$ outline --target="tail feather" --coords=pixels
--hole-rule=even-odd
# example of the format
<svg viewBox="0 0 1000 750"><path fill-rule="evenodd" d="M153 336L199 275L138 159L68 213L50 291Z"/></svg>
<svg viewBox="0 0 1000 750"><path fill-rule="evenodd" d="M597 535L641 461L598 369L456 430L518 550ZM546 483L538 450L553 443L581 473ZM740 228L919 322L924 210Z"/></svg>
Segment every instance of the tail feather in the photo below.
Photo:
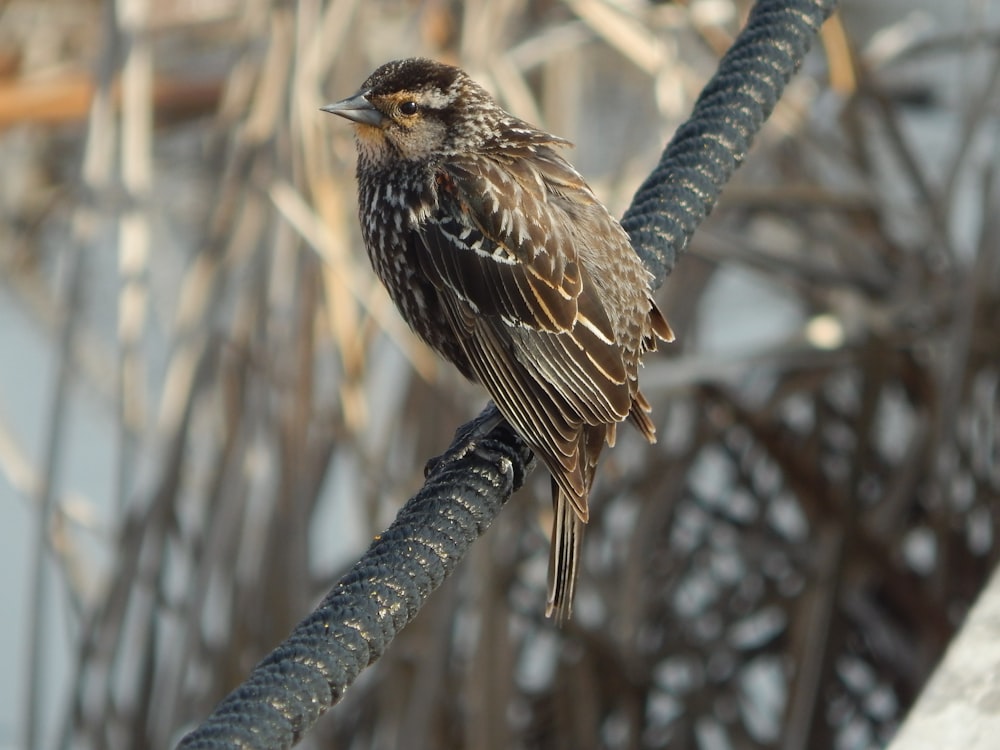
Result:
<svg viewBox="0 0 1000 750"><path fill-rule="evenodd" d="M651 351L656 349L656 338L669 343L675 341L675 335L666 319L656 305L651 300L651 306L649 318L651 329L655 337L650 340L647 344L647 351Z"/></svg>
<svg viewBox="0 0 1000 750"><path fill-rule="evenodd" d="M651 410L650 405L641 392L636 391L632 405L629 414L629 418L636 427L649 443L656 443L656 432L655 427L648 415Z"/></svg>
<svg viewBox="0 0 1000 750"><path fill-rule="evenodd" d="M554 515L550 547L547 616L554 617L559 624L563 624L570 618L579 564L581 545L585 526L589 517L588 502L599 456L615 425L586 425L581 431L578 440L578 465L582 480L583 492L574 494L567 492L565 480L560 482L557 473L552 473L552 491Z"/></svg>
<svg viewBox="0 0 1000 750"><path fill-rule="evenodd" d="M554 618L561 626L570 618L578 569L582 538L589 515L588 502L599 456L605 444L613 445L615 439L617 423L586 426L581 432L577 445L577 464L575 474L553 470L550 463L554 516L551 536L546 616ZM655 427L648 415L651 406L642 394L636 390L628 417L651 444L656 442ZM582 492L574 491L577 484L582 484Z"/></svg>
<svg viewBox="0 0 1000 750"><path fill-rule="evenodd" d="M554 515L550 548L548 591L546 617L553 617L560 626L569 620L572 609L584 523L574 509L574 505L561 489L553 483Z"/></svg>

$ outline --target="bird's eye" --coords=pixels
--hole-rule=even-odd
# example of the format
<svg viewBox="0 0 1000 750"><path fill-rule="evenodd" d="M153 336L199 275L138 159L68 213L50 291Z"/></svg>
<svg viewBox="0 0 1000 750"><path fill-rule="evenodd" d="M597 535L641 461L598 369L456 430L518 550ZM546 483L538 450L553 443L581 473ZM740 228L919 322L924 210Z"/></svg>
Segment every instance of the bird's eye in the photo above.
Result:
<svg viewBox="0 0 1000 750"><path fill-rule="evenodd" d="M416 114L418 110L418 104L414 101L406 101L399 105L399 112L405 116L411 116Z"/></svg>

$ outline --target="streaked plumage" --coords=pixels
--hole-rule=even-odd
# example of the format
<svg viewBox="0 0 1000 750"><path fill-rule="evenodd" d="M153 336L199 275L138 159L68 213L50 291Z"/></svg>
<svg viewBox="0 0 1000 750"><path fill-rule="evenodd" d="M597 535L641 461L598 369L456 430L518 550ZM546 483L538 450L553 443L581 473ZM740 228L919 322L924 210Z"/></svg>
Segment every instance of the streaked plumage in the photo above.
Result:
<svg viewBox="0 0 1000 750"><path fill-rule="evenodd" d="M637 370L643 353L654 348L656 337L672 341L672 332L650 298L650 279L623 231L576 171L555 149L569 144L506 113L461 70L429 60L412 59L387 63L373 73L354 96L323 109L355 121L358 151L359 209L364 240L374 268L405 320L422 339L490 393L499 410L548 467L553 479L554 512L547 612L562 621L570 615L583 525L588 521L588 496L601 449L614 443L617 424L629 417L649 441L655 440L648 404L638 389Z"/></svg>

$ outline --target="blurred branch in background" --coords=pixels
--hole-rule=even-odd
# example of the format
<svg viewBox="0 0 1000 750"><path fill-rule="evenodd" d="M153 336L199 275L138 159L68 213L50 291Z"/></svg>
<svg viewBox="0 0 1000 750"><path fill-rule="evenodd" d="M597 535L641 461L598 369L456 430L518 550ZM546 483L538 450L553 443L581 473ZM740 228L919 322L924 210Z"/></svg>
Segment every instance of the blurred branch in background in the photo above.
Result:
<svg viewBox="0 0 1000 750"><path fill-rule="evenodd" d="M573 159L619 214L741 23L732 3L498 2L277 2L151 3L145 18L92 2L12 0L0 8L0 212L0 475L0 510L40 523L57 578L30 628L49 657L41 668L20 647L15 696L36 680L35 718L5 713L3 725L35 733L38 747L166 747L231 689L299 620L421 482L423 465L482 404L483 397L436 363L396 318L362 256L354 211L353 144L316 113L386 59L419 53L461 62L516 112L576 141ZM1000 316L1000 273L992 204L997 193L996 8L973 3L928 25L909 5L848 3L803 74L793 82L749 160L659 296L682 341L650 360L642 376L664 439L651 450L625 434L601 470L575 622L558 633L542 620L546 539L534 515L548 507L544 485L519 494L463 567L302 746L567 747L869 747L889 737L998 558L1000 387L995 322ZM23 103L55 90L56 113L38 114ZM74 256L79 259L80 307L65 290ZM69 386L48 385L61 356L71 375ZM149 237L145 254L128 233ZM74 666L58 661L68 642Z"/></svg>

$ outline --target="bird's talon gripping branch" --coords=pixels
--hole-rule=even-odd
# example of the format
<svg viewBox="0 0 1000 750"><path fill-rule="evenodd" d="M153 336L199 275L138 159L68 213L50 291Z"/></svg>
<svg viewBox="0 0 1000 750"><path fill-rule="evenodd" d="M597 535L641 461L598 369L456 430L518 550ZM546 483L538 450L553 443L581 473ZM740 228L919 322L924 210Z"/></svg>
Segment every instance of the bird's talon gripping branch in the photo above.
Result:
<svg viewBox="0 0 1000 750"><path fill-rule="evenodd" d="M494 403L490 402L486 408L474 419L458 428L455 433L451 446L444 454L429 459L425 464L424 473L426 479L448 462L460 459L476 448L480 440L490 434L504 422L504 418L497 409Z"/></svg>

